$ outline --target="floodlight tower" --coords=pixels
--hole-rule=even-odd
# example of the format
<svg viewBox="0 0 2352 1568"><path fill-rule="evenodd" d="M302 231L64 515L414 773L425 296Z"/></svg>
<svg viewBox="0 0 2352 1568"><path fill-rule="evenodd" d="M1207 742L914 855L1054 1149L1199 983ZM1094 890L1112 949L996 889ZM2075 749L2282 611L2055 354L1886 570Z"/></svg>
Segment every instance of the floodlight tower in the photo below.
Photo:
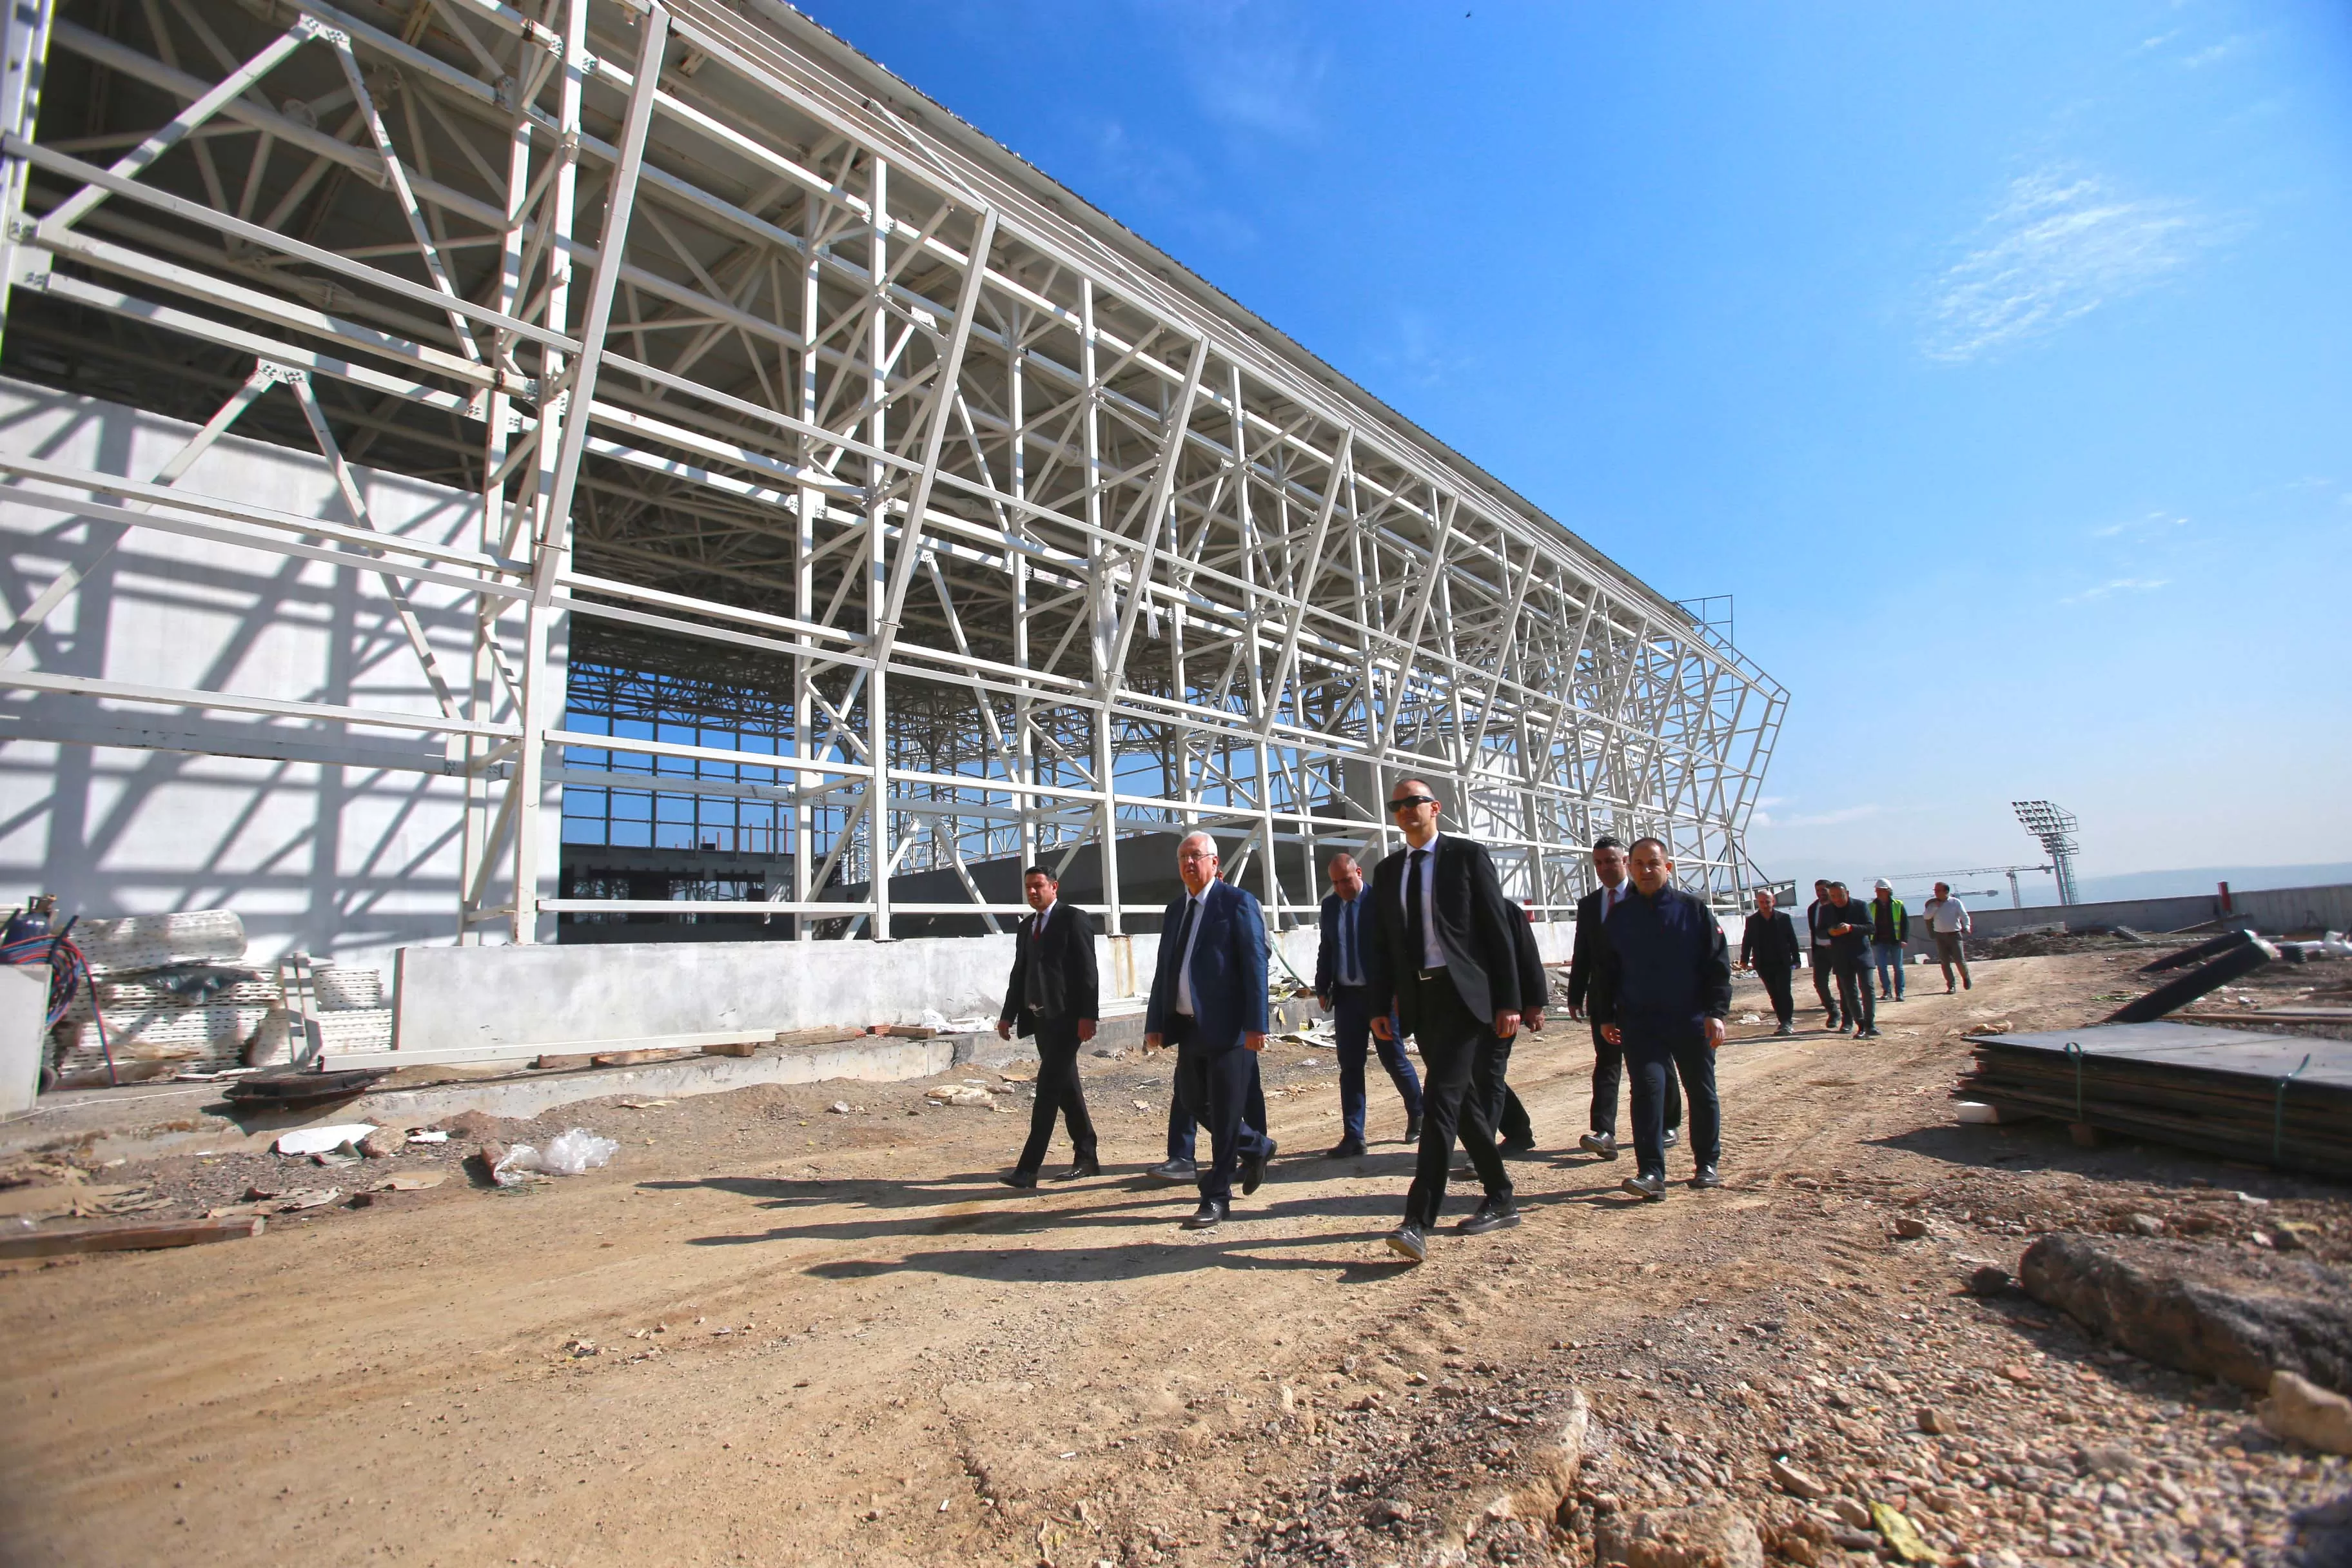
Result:
<svg viewBox="0 0 2352 1568"><path fill-rule="evenodd" d="M2018 818L2028 832L2037 837L2052 859L2061 905L2072 905L2079 902L2072 861L2080 846L2074 836L2078 825L2076 817L2046 800L2012 802Z"/></svg>

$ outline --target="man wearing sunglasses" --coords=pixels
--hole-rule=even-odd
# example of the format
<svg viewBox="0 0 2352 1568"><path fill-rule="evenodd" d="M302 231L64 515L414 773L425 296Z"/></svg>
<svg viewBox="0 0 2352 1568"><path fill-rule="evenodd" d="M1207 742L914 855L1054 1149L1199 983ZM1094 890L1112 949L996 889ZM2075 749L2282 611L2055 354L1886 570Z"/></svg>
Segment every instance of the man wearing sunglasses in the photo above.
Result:
<svg viewBox="0 0 2352 1568"><path fill-rule="evenodd" d="M1419 1044L1424 1076L1422 1134L1403 1223L1387 1240L1391 1249L1416 1264L1426 1257L1426 1234L1439 1217L1457 1132L1486 1192L1480 1205L1458 1228L1473 1236L1519 1222L1512 1187L1491 1126L1503 1065L1526 1008L1540 1016L1548 986L1532 941L1522 942L1524 916L1505 899L1489 852L1475 840L1438 833L1439 803L1425 780L1406 777L1395 785L1388 804L1407 846L1381 861L1373 877L1373 937L1367 952L1373 1032L1391 1037L1390 1008Z"/></svg>

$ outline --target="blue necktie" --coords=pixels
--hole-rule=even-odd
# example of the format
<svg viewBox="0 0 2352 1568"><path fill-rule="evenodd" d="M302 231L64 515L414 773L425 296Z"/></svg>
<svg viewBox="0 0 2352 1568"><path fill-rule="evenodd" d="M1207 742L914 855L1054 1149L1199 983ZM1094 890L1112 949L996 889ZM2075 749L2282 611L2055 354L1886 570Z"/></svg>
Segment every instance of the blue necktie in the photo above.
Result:
<svg viewBox="0 0 2352 1568"><path fill-rule="evenodd" d="M1356 963L1356 918L1358 900L1346 902L1340 914L1339 943L1340 949L1340 981L1346 984L1355 984L1360 973Z"/></svg>

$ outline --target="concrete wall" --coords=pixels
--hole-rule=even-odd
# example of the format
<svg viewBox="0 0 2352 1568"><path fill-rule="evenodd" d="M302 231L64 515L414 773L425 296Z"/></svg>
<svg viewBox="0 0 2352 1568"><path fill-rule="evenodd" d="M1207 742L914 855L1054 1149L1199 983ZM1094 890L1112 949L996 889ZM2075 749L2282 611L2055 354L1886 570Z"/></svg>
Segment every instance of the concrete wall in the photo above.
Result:
<svg viewBox="0 0 2352 1568"><path fill-rule="evenodd" d="M107 916L226 907L242 916L257 960L296 949L382 965L397 947L456 935L462 789L449 777L380 768L88 744L109 726L138 729L160 746L267 744L279 752L321 743L437 758L439 741L397 731L249 721L157 709L104 711L85 697L0 694L0 903L42 889L58 894L64 912ZM130 532L16 654L16 668L298 700L432 712L435 699L376 575L148 530ZM194 426L124 407L0 379L0 450L147 480L184 446ZM232 436L222 438L178 483L184 490L351 523L322 457ZM90 542L96 524L7 501L0 486L0 594L10 619ZM465 492L360 468L354 475L378 528L465 547L477 542ZM412 598L448 679L462 687L470 672L470 616L454 588L412 584ZM562 824L553 790L543 820L550 896Z"/></svg>
<svg viewBox="0 0 2352 1568"><path fill-rule="evenodd" d="M2217 894L2058 906L1990 907L1970 909L1976 936L1986 939L2018 930L2062 923L2072 932L2121 925L2152 937L2224 918ZM2352 930L2352 883L2330 886L2232 893L2232 920L2271 935L2307 930ZM1914 950L1930 950L1916 907L1906 901L1914 917Z"/></svg>
<svg viewBox="0 0 2352 1568"><path fill-rule="evenodd" d="M1013 935L904 941L682 944L663 942L520 947L410 947L400 952L395 975L395 1048L440 1050L642 1039L731 1031L918 1023L928 1010L952 1018L997 1016L1012 962ZM1159 936L1098 937L1097 958L1106 1010L1141 1005L1158 960ZM1312 981L1318 932L1309 926L1276 935L1273 977ZM1538 925L1538 942L1548 962L1565 962L1572 938L1572 923Z"/></svg>

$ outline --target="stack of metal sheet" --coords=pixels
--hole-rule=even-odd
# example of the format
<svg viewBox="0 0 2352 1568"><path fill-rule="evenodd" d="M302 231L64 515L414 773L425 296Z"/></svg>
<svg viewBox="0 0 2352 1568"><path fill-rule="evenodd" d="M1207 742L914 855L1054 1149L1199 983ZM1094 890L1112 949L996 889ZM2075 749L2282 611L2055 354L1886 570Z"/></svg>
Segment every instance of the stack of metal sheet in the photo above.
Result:
<svg viewBox="0 0 2352 1568"><path fill-rule="evenodd" d="M2352 1043L2165 1022L2092 1026L2064 1032L2003 1034L1975 1038L1976 1068L1961 1080L1960 1095L1997 1106L2006 1114L2047 1116L2117 1133L2341 1179L2352 1179Z"/></svg>

